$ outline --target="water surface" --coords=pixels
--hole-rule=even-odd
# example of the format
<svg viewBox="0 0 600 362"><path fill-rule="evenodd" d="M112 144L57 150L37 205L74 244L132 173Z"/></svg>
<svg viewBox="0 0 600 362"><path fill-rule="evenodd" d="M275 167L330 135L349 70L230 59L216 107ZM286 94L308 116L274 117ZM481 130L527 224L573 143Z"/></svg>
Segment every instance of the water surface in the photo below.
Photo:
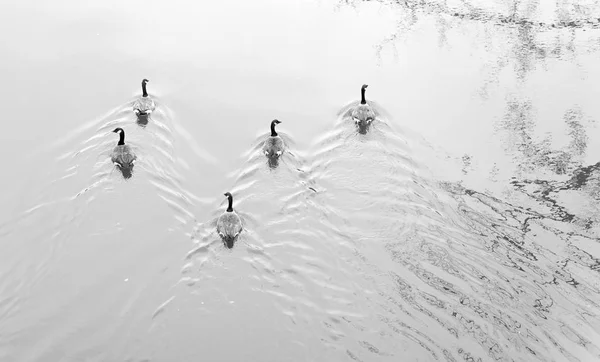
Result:
<svg viewBox="0 0 600 362"><path fill-rule="evenodd" d="M60 5L29 2L2 6L0 39L4 45L0 90L5 126L0 145L5 154L0 235L0 361L157 360L366 361L415 360L588 361L600 358L598 319L599 195L597 126L599 81L597 7L557 8L532 2L520 7L421 3L270 1L199 4L148 1L88 3L64 1ZM234 249L226 250L213 229L215 220L226 207L225 191L231 191L245 228ZM346 112L357 100L364 82L380 116L367 135L358 135ZM121 126L138 158L132 179L124 180L110 162L110 153L117 141L113 128ZM274 117L284 122L277 127L289 148L276 168L270 168L259 150ZM158 108L142 128L130 108L144 77Z"/></svg>

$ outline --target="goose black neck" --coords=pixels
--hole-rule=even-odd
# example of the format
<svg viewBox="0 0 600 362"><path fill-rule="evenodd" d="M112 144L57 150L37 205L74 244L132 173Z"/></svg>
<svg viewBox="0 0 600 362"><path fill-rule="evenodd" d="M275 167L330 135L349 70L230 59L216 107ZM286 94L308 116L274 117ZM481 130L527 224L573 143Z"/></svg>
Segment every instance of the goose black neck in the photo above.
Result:
<svg viewBox="0 0 600 362"><path fill-rule="evenodd" d="M365 94L366 90L366 88L361 88L361 104L366 104Z"/></svg>
<svg viewBox="0 0 600 362"><path fill-rule="evenodd" d="M145 97L148 97L148 94L146 88L146 82L142 82L142 87L143 95L141 96Z"/></svg>
<svg viewBox="0 0 600 362"><path fill-rule="evenodd" d="M118 145L124 145L125 134L123 130L122 129L119 133L119 140Z"/></svg>
<svg viewBox="0 0 600 362"><path fill-rule="evenodd" d="M276 124L277 123L273 122L271 124L271 137L275 137L278 136L278 135L275 129Z"/></svg>
<svg viewBox="0 0 600 362"><path fill-rule="evenodd" d="M232 203L233 203L233 199L231 195L226 196L228 197L228 207L226 211L229 212L233 212Z"/></svg>

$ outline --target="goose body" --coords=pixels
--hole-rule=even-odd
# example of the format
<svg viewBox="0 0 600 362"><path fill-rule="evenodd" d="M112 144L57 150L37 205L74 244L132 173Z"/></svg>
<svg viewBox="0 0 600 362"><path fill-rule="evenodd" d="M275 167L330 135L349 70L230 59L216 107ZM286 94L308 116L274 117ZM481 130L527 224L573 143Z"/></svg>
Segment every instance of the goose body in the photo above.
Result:
<svg viewBox="0 0 600 362"><path fill-rule="evenodd" d="M123 128L117 128L112 132L119 133L120 138L118 143L113 150L111 156L111 160L115 166L119 168L125 178L130 178L132 174L133 167L137 157L130 147L124 143L125 134Z"/></svg>
<svg viewBox="0 0 600 362"><path fill-rule="evenodd" d="M271 123L271 133L270 137L266 139L263 145L263 151L265 155L269 158L279 158L283 154L285 146L283 140L277 133L274 127L281 122L277 120L273 120Z"/></svg>
<svg viewBox="0 0 600 362"><path fill-rule="evenodd" d="M133 109L136 115L146 115L151 113L155 110L156 106L153 100L148 94L146 88L146 83L150 81L143 78L142 85L142 96L135 101L133 105Z"/></svg>
<svg viewBox="0 0 600 362"><path fill-rule="evenodd" d="M152 113L155 109L156 107L154 101L149 97L141 97L134 102L133 108L134 112L138 115L144 115Z"/></svg>
<svg viewBox="0 0 600 362"><path fill-rule="evenodd" d="M366 133L366 132L376 116L372 108L366 101L365 93L368 86L366 84L361 87L361 103L353 109L351 116L355 122L359 129L359 133Z"/></svg>
<svg viewBox="0 0 600 362"><path fill-rule="evenodd" d="M355 108L352 113L352 117L356 122L360 122L361 121L370 123L371 122L375 119L375 114L373 110L370 105L366 104L361 104L356 107Z"/></svg>
<svg viewBox="0 0 600 362"><path fill-rule="evenodd" d="M233 209L232 205L233 199L231 193L228 192L224 194L228 199L228 207L226 211L218 218L217 223L217 231L220 236L227 247L231 249L234 245L236 239L243 229L241 219L237 213Z"/></svg>
<svg viewBox="0 0 600 362"><path fill-rule="evenodd" d="M121 168L126 167L133 166L133 165L137 158L136 156L128 145L117 145L114 149L111 158L112 162L117 166Z"/></svg>

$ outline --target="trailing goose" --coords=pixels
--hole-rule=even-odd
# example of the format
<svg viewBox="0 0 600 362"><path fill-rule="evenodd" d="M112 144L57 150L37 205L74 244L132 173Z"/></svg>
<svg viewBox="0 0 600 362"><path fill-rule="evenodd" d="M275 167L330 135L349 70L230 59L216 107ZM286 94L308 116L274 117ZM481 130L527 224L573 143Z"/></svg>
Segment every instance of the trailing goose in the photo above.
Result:
<svg viewBox="0 0 600 362"><path fill-rule="evenodd" d="M112 131L119 134L119 141L117 145L113 150L111 157L113 164L119 168L123 175L123 177L127 179L131 177L134 165L137 158L129 146L125 144L125 131L121 128L116 128Z"/></svg>
<svg viewBox="0 0 600 362"><path fill-rule="evenodd" d="M233 198L230 192L224 194L228 199L228 207L224 213L218 218L217 223L217 231L224 243L226 247L230 249L233 248L236 239L243 229L241 219L237 213L233 209Z"/></svg>

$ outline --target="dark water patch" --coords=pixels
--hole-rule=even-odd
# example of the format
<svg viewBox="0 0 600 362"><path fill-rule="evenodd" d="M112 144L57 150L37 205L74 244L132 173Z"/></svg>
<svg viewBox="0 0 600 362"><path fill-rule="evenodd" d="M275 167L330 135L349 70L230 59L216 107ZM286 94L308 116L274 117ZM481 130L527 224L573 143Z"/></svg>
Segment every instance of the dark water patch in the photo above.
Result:
<svg viewBox="0 0 600 362"><path fill-rule="evenodd" d="M534 132L537 122L536 111L531 101L519 99L512 97L507 101L506 110L502 120L496 124L497 129L503 131L507 135L505 142L507 152L513 153L515 165L517 165L517 177L548 171L553 175L563 175L571 173L580 167L587 150L588 138L586 128L594 122L587 118L578 107L569 108L562 117L567 128L568 144L561 149L552 149L552 137L548 135L543 139L537 140Z"/></svg>
<svg viewBox="0 0 600 362"><path fill-rule="evenodd" d="M506 309L487 312L487 316L494 316L492 321L511 334L506 334L507 338L520 346L526 351L539 358L549 346L556 346L556 350L569 359L573 356L558 343L551 342L556 338L546 334L545 342L540 337L528 338L533 344L510 337L517 330L520 336L532 336L531 331L540 330L554 330L561 319L561 313L556 311L558 305L564 306L567 299L577 307L569 309L578 311L570 316L578 321L576 325L592 323L582 317L593 304L590 294L595 295L600 291L587 282L589 278L581 267L575 268L569 267L570 261L568 252L571 237L585 239L580 232L573 232L573 226L569 219L562 218L559 212L541 212L532 201L537 200L532 193L527 207L514 205L472 190L464 190L462 198L473 200L459 209L472 220L478 219L477 225L470 223L470 227L479 231L484 238L489 240L486 249L506 267L516 269L519 273L509 278L507 271L497 270L506 276L499 280L502 286L503 294L486 294L490 301ZM579 266L594 265L594 260L584 256L584 261L579 262ZM478 279L491 280L489 275L484 277L485 273L477 272ZM535 242L541 238L547 240L544 246ZM547 205L547 199L539 199ZM485 208L477 207L477 203ZM523 205L522 197L519 204ZM539 327L546 324L546 328ZM534 284L525 279L530 279Z"/></svg>
<svg viewBox="0 0 600 362"><path fill-rule="evenodd" d="M599 185L598 180L598 169L600 164L579 167L574 170L569 178L565 181L537 179L515 179L511 183L515 190L549 209L547 214L541 215L537 219L551 220L561 224L566 223L579 225L579 230L567 232L556 230L563 234L581 233L590 236L599 234L595 231L598 227L598 220L596 212L595 201L599 200L598 193ZM580 201L578 203L572 201Z"/></svg>

